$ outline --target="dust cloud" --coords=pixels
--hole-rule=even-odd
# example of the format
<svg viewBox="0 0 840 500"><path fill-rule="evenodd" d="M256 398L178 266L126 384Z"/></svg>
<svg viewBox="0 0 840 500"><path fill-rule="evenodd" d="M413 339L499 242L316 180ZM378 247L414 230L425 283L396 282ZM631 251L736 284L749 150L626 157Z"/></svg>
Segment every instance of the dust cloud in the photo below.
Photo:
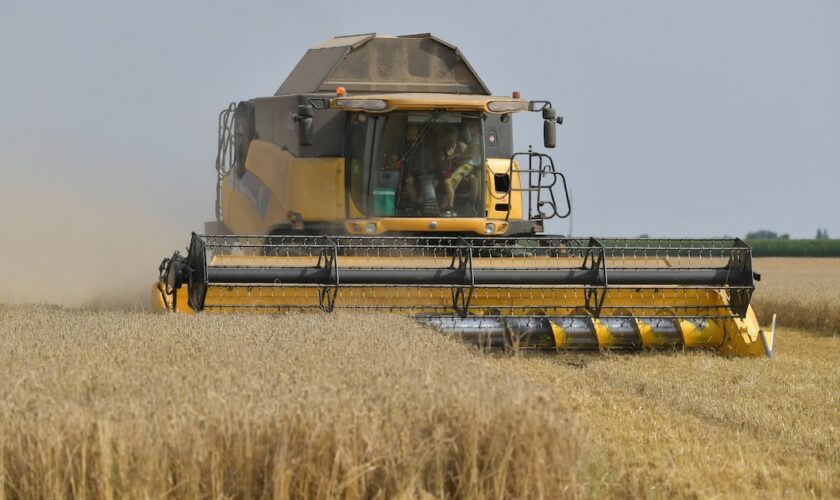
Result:
<svg viewBox="0 0 840 500"><path fill-rule="evenodd" d="M0 199L0 303L29 303L100 309L144 309L149 306L151 287L157 277L157 267L162 258L187 245L190 228L177 226L159 207L144 207L138 202L90 196L32 183L11 181L4 184L4 194Z"/></svg>

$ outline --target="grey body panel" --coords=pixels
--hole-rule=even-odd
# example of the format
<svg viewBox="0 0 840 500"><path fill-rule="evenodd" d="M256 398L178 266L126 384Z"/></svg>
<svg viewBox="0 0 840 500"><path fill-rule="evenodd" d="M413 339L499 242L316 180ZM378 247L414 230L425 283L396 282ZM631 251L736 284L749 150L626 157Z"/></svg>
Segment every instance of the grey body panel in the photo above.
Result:
<svg viewBox="0 0 840 500"><path fill-rule="evenodd" d="M363 35L336 38L309 50L274 94L278 96L303 93L333 92L341 85L350 93L378 93L411 92L491 95L489 90L457 48L429 34L399 36Z"/></svg>
<svg viewBox="0 0 840 500"><path fill-rule="evenodd" d="M486 118L484 123L485 135L485 145L487 158L509 158L514 154L513 141L513 137L512 116L506 124L501 121L501 116L494 114L486 114Z"/></svg>
<svg viewBox="0 0 840 500"><path fill-rule="evenodd" d="M310 49L298 63L274 95L284 95L317 92L326 76L345 56L349 51L351 47L342 46L337 47L318 49Z"/></svg>
<svg viewBox="0 0 840 500"><path fill-rule="evenodd" d="M298 110L298 106L306 104L309 99L316 98L333 97L319 94L298 94L285 96L267 97L253 99L255 106L256 135L258 139L274 143L297 157L338 157L344 155L344 142L346 130L346 112L328 109L316 110L313 117L313 135L312 146L299 146L297 126L293 116Z"/></svg>

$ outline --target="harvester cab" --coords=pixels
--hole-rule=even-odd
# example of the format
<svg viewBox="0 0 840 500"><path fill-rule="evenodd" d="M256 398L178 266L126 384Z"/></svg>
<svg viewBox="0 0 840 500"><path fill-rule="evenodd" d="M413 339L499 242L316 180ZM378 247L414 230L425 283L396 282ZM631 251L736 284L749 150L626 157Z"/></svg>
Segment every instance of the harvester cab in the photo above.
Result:
<svg viewBox="0 0 840 500"><path fill-rule="evenodd" d="M555 147L557 116L550 102L524 100L516 92L511 96L493 96L457 48L429 35L398 37L364 35L336 38L309 50L273 96L232 104L220 114L218 158L217 222L212 225L213 233L281 235L295 234L352 235L416 234L510 236L533 235L543 231L545 219L568 216L570 210L564 178L547 155L531 152L513 153L512 114L534 111L544 116L544 145Z"/></svg>
<svg viewBox="0 0 840 500"><path fill-rule="evenodd" d="M549 101L492 94L457 48L431 35L381 36L371 34L336 38L309 50L274 95L232 104L219 115L216 221L202 235L194 234L185 257L177 252L162 263L152 299L158 309L186 312L247 312L332 311L338 309L401 312L438 329L484 345L563 349L637 349L660 347L708 347L728 354L771 355L774 332L761 330L749 304L754 287L750 248L739 240L691 239L676 240L580 239L543 235L546 220L571 214L566 179L546 153L513 150L512 116L525 111L542 114L544 148L556 147L556 126L563 121Z"/></svg>

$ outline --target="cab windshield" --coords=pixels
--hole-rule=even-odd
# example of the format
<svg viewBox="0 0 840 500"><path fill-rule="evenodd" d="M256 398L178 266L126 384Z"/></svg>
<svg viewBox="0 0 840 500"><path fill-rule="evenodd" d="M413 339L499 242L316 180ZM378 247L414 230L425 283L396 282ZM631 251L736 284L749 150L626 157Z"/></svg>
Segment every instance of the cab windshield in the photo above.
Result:
<svg viewBox="0 0 840 500"><path fill-rule="evenodd" d="M484 171L485 157L481 113L430 111L426 112L394 112L383 115L351 113L347 156L351 198L356 207L367 217L481 217L485 216L484 199Z"/></svg>

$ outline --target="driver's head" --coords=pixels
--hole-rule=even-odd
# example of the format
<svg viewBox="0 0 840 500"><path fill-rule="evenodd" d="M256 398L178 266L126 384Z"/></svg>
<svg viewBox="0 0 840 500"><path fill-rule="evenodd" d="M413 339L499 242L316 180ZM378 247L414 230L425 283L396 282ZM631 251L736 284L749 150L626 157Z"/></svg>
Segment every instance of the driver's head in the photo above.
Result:
<svg viewBox="0 0 840 500"><path fill-rule="evenodd" d="M472 134L478 134L480 130L480 124L478 119L471 119L466 121L466 127L468 131Z"/></svg>
<svg viewBox="0 0 840 500"><path fill-rule="evenodd" d="M455 146L457 142L458 136L457 130L452 126L446 128L443 134L443 140L442 138L443 145L447 148L451 148Z"/></svg>

